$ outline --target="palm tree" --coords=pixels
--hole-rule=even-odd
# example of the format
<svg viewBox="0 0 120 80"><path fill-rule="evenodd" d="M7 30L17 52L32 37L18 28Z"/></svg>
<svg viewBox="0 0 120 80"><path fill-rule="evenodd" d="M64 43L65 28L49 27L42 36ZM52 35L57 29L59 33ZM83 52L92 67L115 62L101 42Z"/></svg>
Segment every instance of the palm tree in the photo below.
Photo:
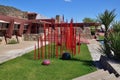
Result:
<svg viewBox="0 0 120 80"><path fill-rule="evenodd" d="M105 26L105 29L104 42L105 54L108 56L110 56L110 52L111 54L110 50L108 38L108 30L111 24L114 20L116 16L115 11L116 10L108 11L110 10L105 10L105 12L98 15L98 18L99 22Z"/></svg>

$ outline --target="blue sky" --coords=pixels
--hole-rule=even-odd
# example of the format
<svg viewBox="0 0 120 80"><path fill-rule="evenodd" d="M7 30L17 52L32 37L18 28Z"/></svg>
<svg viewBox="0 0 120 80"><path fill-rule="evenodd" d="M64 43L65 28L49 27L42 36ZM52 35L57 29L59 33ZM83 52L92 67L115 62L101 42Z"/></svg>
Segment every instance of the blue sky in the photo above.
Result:
<svg viewBox="0 0 120 80"><path fill-rule="evenodd" d="M120 20L120 5L119 7L120 3L120 0L0 0L0 4L2 5L11 6L15 7L24 11L34 12L39 13L50 18L53 17L55 17L55 15L64 15L65 19L69 19L73 18L74 20L74 22L81 22L83 18L87 17L92 18L96 18L96 16L100 13L104 12L105 9L111 10L116 9L116 15L117 13L116 19L119 20Z"/></svg>

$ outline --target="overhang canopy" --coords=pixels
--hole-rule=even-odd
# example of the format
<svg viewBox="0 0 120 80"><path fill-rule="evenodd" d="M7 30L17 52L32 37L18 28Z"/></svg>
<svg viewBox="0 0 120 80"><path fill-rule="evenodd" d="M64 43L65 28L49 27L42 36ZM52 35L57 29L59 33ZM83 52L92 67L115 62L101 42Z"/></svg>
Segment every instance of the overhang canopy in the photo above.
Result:
<svg viewBox="0 0 120 80"><path fill-rule="evenodd" d="M9 23L9 22L2 20L0 20L0 23Z"/></svg>

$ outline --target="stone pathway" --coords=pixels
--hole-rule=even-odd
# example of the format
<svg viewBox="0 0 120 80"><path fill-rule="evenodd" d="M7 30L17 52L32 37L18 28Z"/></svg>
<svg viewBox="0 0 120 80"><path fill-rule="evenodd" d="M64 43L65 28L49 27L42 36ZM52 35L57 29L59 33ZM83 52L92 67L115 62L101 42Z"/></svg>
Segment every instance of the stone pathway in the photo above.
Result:
<svg viewBox="0 0 120 80"><path fill-rule="evenodd" d="M11 59L13 59L24 54L33 50L34 50L35 45L35 43L37 47L37 45L36 41L23 41L18 44L6 44L8 45L4 44L1 44L0 47L0 64ZM45 45L45 41L44 43L43 41L43 45ZM41 47L41 44L39 44L40 46L38 47ZM49 43L47 42L46 42L47 45Z"/></svg>
<svg viewBox="0 0 120 80"><path fill-rule="evenodd" d="M7 44L1 44L0 47L0 63L2 63L11 59L13 59L26 53L34 49L34 44L35 46L36 41L22 41L24 42L20 42L19 44L11 44L5 45Z"/></svg>
<svg viewBox="0 0 120 80"><path fill-rule="evenodd" d="M99 61L101 56L101 52L99 51L100 47L100 43L98 42L94 39L88 41L91 43L87 45L89 50L91 54L91 56L93 60L95 65L98 69L101 68L102 68L102 67Z"/></svg>

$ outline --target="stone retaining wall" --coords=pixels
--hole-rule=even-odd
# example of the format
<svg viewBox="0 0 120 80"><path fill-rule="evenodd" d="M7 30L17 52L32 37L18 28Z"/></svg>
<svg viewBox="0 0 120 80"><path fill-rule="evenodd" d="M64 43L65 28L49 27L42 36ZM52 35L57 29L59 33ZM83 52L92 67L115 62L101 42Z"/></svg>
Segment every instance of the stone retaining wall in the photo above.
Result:
<svg viewBox="0 0 120 80"><path fill-rule="evenodd" d="M13 40L17 42L17 39L15 35L13 35L12 38L7 38L7 43L8 43L12 40ZM0 44L6 44L4 36L3 36L1 37L0 38ZM24 38L23 35L22 37L18 37L19 42L22 42Z"/></svg>
<svg viewBox="0 0 120 80"><path fill-rule="evenodd" d="M111 73L114 73L117 77L120 76L120 73L115 69L116 68L112 66L111 63L114 64L109 60L110 59L105 56L101 55L100 62L101 63L103 68L106 70L107 70Z"/></svg>
<svg viewBox="0 0 120 80"><path fill-rule="evenodd" d="M38 37L39 37L43 34L42 33L40 34L24 34L24 40L27 41L37 41Z"/></svg>

